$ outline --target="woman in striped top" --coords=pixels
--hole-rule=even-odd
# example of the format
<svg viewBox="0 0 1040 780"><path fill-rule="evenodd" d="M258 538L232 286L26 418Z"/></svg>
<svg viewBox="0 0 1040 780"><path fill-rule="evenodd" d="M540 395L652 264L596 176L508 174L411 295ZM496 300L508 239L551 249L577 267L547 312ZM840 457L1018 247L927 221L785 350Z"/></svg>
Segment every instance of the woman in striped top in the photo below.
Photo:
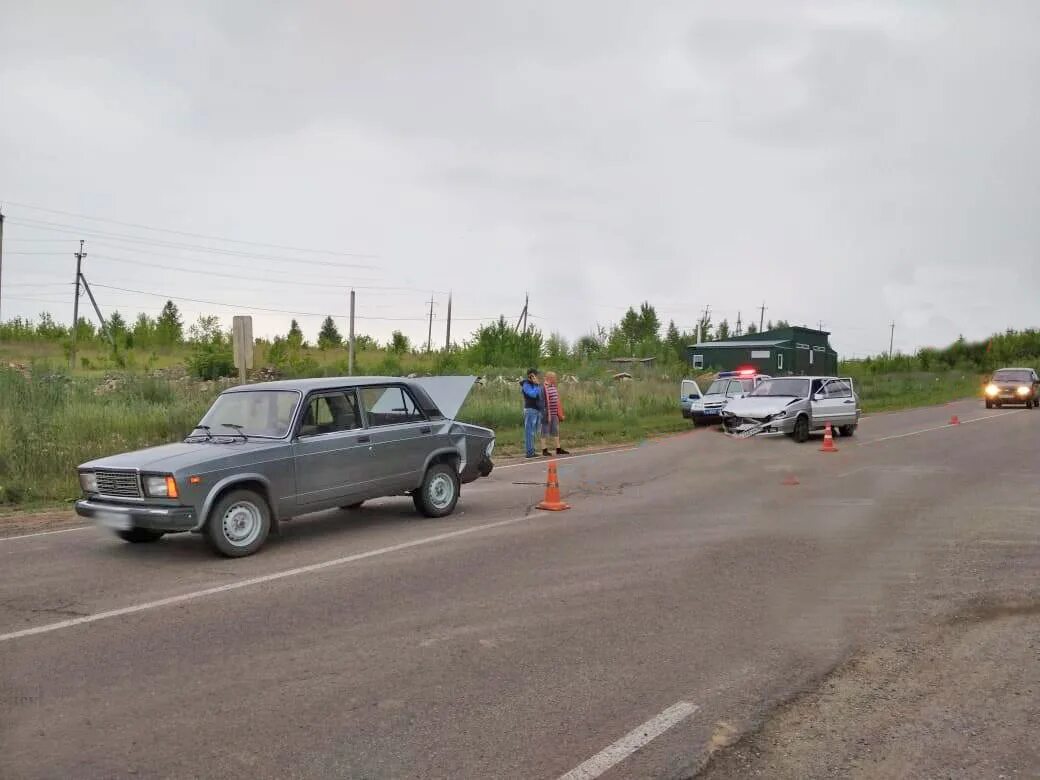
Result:
<svg viewBox="0 0 1040 780"><path fill-rule="evenodd" d="M554 372L550 371L545 374L543 389L545 400L545 408L542 422L543 456L553 455L549 448L550 438L554 439L556 455L566 455L571 454L561 447L559 428L559 423L564 420L564 414L557 384L557 377Z"/></svg>

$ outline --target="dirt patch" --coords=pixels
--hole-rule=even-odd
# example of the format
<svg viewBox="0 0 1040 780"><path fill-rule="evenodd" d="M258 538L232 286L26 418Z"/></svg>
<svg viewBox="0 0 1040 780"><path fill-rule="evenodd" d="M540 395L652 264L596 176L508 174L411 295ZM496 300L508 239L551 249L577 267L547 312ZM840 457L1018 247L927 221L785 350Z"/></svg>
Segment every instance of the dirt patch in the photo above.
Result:
<svg viewBox="0 0 1040 780"><path fill-rule="evenodd" d="M870 778L885 777L1002 778L1040 776L1040 639L1040 593L1036 598L1015 602L974 605L913 636L899 636L854 657L824 676L812 690L798 692L775 705L760 723L747 726L740 737L732 725L719 723L707 765L695 776L701 778L802 778L811 777Z"/></svg>
<svg viewBox="0 0 1040 780"><path fill-rule="evenodd" d="M44 511L25 513L0 514L0 538L74 527L85 524L83 519L76 516L72 510L57 509Z"/></svg>

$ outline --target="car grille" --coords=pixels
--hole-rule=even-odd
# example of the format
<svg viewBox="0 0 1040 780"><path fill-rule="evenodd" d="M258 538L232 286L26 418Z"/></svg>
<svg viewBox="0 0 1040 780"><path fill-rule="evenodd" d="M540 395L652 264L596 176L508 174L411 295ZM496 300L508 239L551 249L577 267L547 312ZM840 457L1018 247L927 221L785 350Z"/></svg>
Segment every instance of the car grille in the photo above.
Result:
<svg viewBox="0 0 1040 780"><path fill-rule="evenodd" d="M139 477L136 472L99 470L96 474L98 493L105 496L138 498L142 497Z"/></svg>

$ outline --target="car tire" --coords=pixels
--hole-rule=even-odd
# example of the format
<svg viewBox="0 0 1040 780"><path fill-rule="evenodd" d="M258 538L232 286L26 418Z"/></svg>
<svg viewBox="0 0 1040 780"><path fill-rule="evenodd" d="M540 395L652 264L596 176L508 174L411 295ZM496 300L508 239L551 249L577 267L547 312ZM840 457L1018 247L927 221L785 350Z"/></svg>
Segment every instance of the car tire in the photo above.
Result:
<svg viewBox="0 0 1040 780"><path fill-rule="evenodd" d="M116 530L116 535L123 540L130 543L152 543L157 541L163 537L165 532L135 527L127 530Z"/></svg>
<svg viewBox="0 0 1040 780"><path fill-rule="evenodd" d="M797 443L804 443L809 440L810 432L808 417L802 416L797 418L792 436Z"/></svg>
<svg viewBox="0 0 1040 780"><path fill-rule="evenodd" d="M244 557L255 553L265 542L271 527L271 510L265 498L254 491L242 489L229 492L218 501L210 512L205 528L205 535L211 547L218 553L226 557Z"/></svg>
<svg viewBox="0 0 1040 780"><path fill-rule="evenodd" d="M991 401L987 400L985 403L985 408L988 409L992 409L994 405Z"/></svg>
<svg viewBox="0 0 1040 780"><path fill-rule="evenodd" d="M414 504L417 511L424 516L432 518L444 517L451 514L454 510L460 494L460 481L457 471L448 463L438 463L431 466L427 471L421 485L412 495Z"/></svg>
<svg viewBox="0 0 1040 780"><path fill-rule="evenodd" d="M839 432L842 437L854 437L857 426L853 424L854 425L844 425L839 427Z"/></svg>

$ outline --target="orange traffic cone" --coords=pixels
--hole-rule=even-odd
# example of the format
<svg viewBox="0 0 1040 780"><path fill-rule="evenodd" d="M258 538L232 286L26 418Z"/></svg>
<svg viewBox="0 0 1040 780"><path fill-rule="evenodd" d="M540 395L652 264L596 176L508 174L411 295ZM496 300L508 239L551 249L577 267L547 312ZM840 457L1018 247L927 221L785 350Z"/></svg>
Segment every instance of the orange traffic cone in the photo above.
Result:
<svg viewBox="0 0 1040 780"><path fill-rule="evenodd" d="M559 511L566 510L571 507L567 504L562 502L558 478L556 460L548 462L548 472L545 495L543 501L536 505L537 509L552 511Z"/></svg>
<svg viewBox="0 0 1040 780"><path fill-rule="evenodd" d="M795 486L800 485L800 482L796 476L792 474L788 474L781 483L781 484L785 486Z"/></svg>
<svg viewBox="0 0 1040 780"><path fill-rule="evenodd" d="M959 425L960 421L957 415L953 415L950 420L949 423L951 425Z"/></svg>
<svg viewBox="0 0 1040 780"><path fill-rule="evenodd" d="M831 424L829 422L826 424L823 443L823 445L819 451L828 453L839 452L834 443Z"/></svg>

